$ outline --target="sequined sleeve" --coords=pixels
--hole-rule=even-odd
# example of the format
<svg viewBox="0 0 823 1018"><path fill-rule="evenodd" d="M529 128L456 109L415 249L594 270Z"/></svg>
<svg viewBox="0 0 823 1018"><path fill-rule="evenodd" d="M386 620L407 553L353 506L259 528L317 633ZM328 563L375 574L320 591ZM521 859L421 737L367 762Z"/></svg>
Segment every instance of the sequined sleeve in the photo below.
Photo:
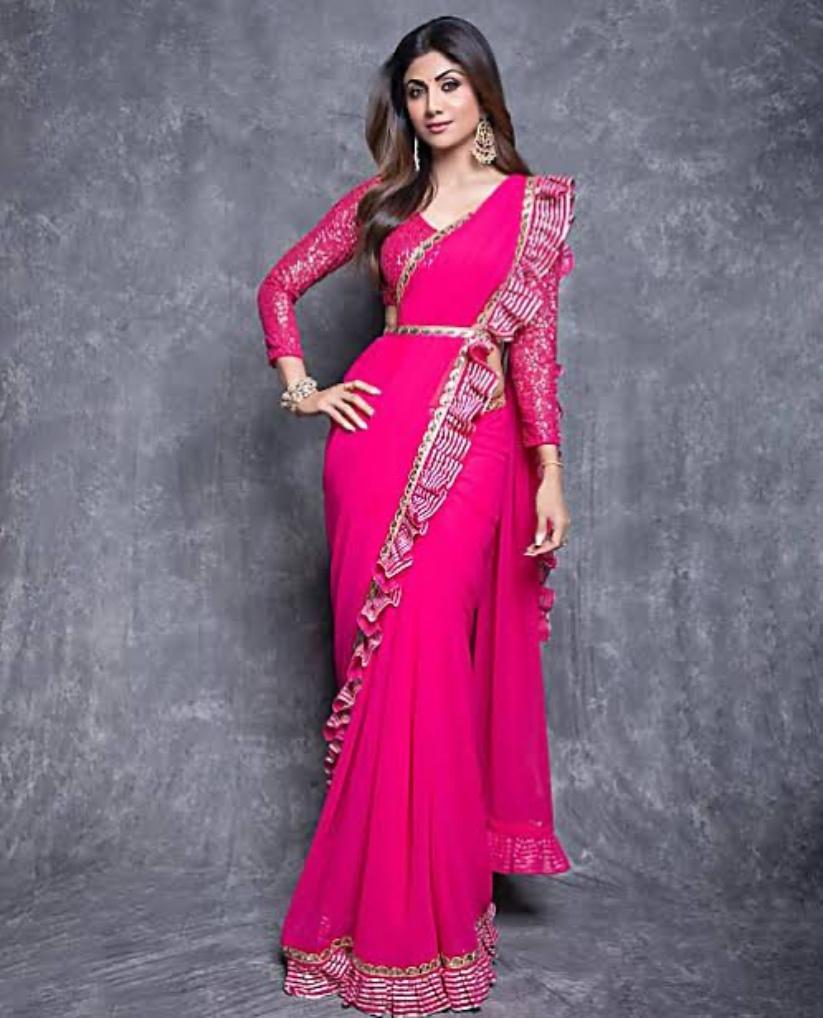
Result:
<svg viewBox="0 0 823 1018"><path fill-rule="evenodd" d="M553 267L542 280L542 302L540 312L518 332L509 352L511 377L520 414L522 442L527 447L545 444L561 445L562 439L561 421L563 409L558 397L558 381L563 369L557 358L558 303L561 278L572 270L574 263L571 247L565 242Z"/></svg>
<svg viewBox="0 0 823 1018"><path fill-rule="evenodd" d="M361 182L336 201L310 231L304 235L280 257L268 272L258 288L257 302L269 362L273 366L278 358L285 355L303 357L301 338L295 312L295 303L310 287L351 260L355 250L358 226L356 218L358 204L364 193L381 178L376 175Z"/></svg>

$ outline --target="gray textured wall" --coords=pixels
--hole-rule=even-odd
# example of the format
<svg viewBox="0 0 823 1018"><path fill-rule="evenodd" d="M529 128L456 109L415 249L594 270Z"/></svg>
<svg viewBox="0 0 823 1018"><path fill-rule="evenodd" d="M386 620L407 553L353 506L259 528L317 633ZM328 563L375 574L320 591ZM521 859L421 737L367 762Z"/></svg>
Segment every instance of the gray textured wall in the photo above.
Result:
<svg viewBox="0 0 823 1018"><path fill-rule="evenodd" d="M372 166L361 137L369 76L405 30L442 10L425 4L208 2L32 3L2 4L2 248L0 758L3 863L16 886L126 866L270 877L297 872L323 796L321 728L332 694L320 475L326 420L296 421L280 412L256 317L255 288L272 261ZM521 149L536 171L574 173L580 189L573 240L578 267L564 287L561 338L572 538L555 576L554 637L545 654L558 825L578 873L611 888L638 879L705 899L755 900L769 889L784 904L821 887L821 335L823 11L818 3L621 3L456 5L486 31L499 56ZM363 281L343 271L303 298L299 313L311 371L329 383L379 329L378 303Z"/></svg>

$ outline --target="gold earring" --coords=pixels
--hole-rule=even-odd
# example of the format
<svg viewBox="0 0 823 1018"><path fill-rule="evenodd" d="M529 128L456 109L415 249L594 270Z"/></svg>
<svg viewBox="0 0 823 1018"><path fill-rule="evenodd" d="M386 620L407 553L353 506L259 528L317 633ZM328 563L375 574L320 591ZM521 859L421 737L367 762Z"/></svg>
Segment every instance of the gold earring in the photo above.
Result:
<svg viewBox="0 0 823 1018"><path fill-rule="evenodd" d="M477 161L485 165L491 164L497 157L494 134L488 115L484 114L480 117L476 130L471 152Z"/></svg>

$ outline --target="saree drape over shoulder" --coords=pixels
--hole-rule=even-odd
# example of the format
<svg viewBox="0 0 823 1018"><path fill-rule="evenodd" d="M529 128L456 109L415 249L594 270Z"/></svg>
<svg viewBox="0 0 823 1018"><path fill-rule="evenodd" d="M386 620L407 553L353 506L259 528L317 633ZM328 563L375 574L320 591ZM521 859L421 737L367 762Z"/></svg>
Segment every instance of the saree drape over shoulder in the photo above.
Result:
<svg viewBox="0 0 823 1018"><path fill-rule="evenodd" d="M574 179L566 176L512 174L476 209L440 230L418 213L401 224L383 243L384 301L397 307L397 322L364 349L345 374L380 387L366 431L330 427L323 471L338 690L325 725L327 791L320 818L281 931L286 992L310 998L332 994L370 1014L418 1015L476 1006L489 994L497 945L491 873L558 874L570 864L555 832L540 644L549 638L553 591L545 584L557 562L551 553L533 559L523 553L534 537L537 474L529 447L561 439L556 332L559 282L575 262L566 238L574 218ZM270 362L286 354L303 355L293 307L304 290L350 259L356 242L356 204L378 176L353 187L271 270L259 289L259 305ZM504 353L504 383L486 359L497 344Z"/></svg>

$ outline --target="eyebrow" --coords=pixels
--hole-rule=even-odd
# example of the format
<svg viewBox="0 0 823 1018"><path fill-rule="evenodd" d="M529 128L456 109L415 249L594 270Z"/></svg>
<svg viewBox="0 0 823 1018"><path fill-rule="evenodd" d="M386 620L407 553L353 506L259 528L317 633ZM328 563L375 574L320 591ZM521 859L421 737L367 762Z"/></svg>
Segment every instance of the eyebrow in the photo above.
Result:
<svg viewBox="0 0 823 1018"><path fill-rule="evenodd" d="M448 68L435 76L435 81L439 80L443 77L452 73L460 74L464 73L457 68ZM422 79L411 78L404 83L404 87L412 83L420 84L426 86Z"/></svg>

